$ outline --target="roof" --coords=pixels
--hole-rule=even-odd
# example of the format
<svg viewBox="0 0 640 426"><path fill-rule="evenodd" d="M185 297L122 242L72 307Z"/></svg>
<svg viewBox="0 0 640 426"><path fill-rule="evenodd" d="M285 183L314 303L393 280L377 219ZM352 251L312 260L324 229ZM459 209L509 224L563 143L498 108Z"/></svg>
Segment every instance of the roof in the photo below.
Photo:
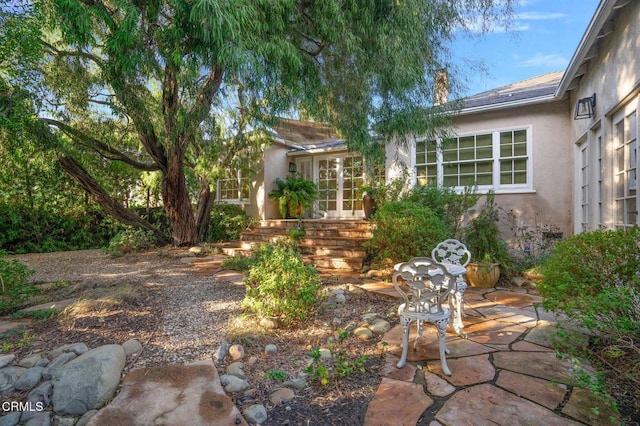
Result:
<svg viewBox="0 0 640 426"><path fill-rule="evenodd" d="M631 1L629 0L601 0L573 56L561 81L555 96L559 99L563 97L566 93L576 88L582 76L587 72L590 59L597 55L600 41L613 32L613 21L621 9Z"/></svg>
<svg viewBox="0 0 640 426"><path fill-rule="evenodd" d="M339 140L335 129L316 122L295 120L291 119L279 118L279 124L271 127L273 136L280 142L288 145L297 146L315 145Z"/></svg>
<svg viewBox="0 0 640 426"><path fill-rule="evenodd" d="M555 100L554 95L563 76L563 72L552 72L480 93L463 99L462 104L461 114L516 106Z"/></svg>

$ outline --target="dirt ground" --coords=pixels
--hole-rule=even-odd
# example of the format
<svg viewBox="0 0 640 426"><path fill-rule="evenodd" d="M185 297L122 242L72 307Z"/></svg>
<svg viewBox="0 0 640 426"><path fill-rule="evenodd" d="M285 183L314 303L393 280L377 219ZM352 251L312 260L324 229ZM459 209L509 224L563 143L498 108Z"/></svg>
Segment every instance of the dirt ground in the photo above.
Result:
<svg viewBox="0 0 640 426"><path fill-rule="evenodd" d="M254 391L252 395L236 399L239 406L261 403L268 408L268 420L263 425L362 425L368 404L381 381L379 373L384 360L377 346L378 340L362 341L352 336L342 339L341 331L362 324L362 314L375 312L393 322L398 302L361 291L346 291L347 302L344 308L321 310L302 325L288 329L266 329L250 318L244 317L240 304L244 294L244 287L214 280L215 270L200 271L185 261L186 251L170 250L112 258L95 249L77 252L22 255L16 258L37 272L31 279L45 292L31 303L70 300L74 302L60 313L45 320L34 321L28 330L10 333L2 339L19 357L38 351L49 350L66 343L83 342L91 348L110 343L121 343L132 338L138 339L144 346L143 352L127 363L126 370L176 363L186 363L200 359L210 359L222 342L241 343L254 363L244 369ZM316 346L329 348L350 366L355 366L355 360L365 355L362 371L357 369L340 374L333 372L326 386L313 379L304 390L296 391L296 398L287 405L273 406L268 402L268 394L281 384L279 374L286 373L286 379L295 379L309 362L308 353ZM343 280L332 276L325 284L325 289L346 288L357 278ZM266 357L263 348L269 343L277 345L277 354ZM226 361L218 364L220 374L224 374Z"/></svg>
<svg viewBox="0 0 640 426"><path fill-rule="evenodd" d="M70 304L62 312L45 319L46 314L39 314L29 327L8 332L0 336L3 351L23 356L35 352L52 349L66 343L83 342L91 348L110 343L122 343L134 337L143 344L144 350L129 361L125 370L210 359L223 342L242 344L253 363L245 369L254 393L236 399L238 406L262 403L268 408L268 420L263 425L362 425L367 407L379 384L384 358L378 345L380 337L365 342L340 332L361 324L363 314L376 313L396 325L397 301L361 291L348 291L360 280L356 277L330 277L325 282L325 290L344 288L347 302L343 308L320 310L301 326L287 329L267 329L243 314L241 304L244 294L244 286L213 278L218 269L200 270L189 263L186 250L167 249L117 258L110 257L98 250L24 255L15 257L35 271L31 279L44 291L31 304L65 301ZM329 348L349 367L355 366L354 360L365 355L362 372L357 368L342 374L334 372L325 386L314 380L286 405L272 406L268 400L269 393L280 385L282 379L295 379L309 362L309 352L316 346ZM619 358L615 365L603 365L608 392L616 399L624 424L640 425L640 390L635 382L624 378L639 368L637 358ZM270 343L279 347L276 355L264 356L264 346ZM592 346L597 361L597 353L611 349L603 344ZM229 362L218 363L220 375Z"/></svg>

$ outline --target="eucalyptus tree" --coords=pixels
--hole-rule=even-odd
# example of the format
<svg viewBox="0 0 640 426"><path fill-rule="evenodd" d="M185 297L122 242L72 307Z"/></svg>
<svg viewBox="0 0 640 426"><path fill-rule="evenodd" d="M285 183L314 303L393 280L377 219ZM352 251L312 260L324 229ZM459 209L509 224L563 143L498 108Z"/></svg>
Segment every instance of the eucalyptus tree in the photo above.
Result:
<svg viewBox="0 0 640 426"><path fill-rule="evenodd" d="M266 129L277 116L300 113L336 127L352 149L373 156L380 146L371 139L372 126L380 134L392 137L435 130L447 121L435 108L426 113L424 107L433 105L433 83L441 69L448 69L450 85L455 88L458 81L448 43L455 37L506 22L511 12L512 0L65 0L34 0L32 7L42 18L41 46L45 49L46 64L41 69L47 91L39 119L58 135L57 157L64 170L81 184L111 214L126 222L147 226L132 219L83 166L81 154L91 153L102 161L117 161L141 171L161 173L161 195L175 245L195 244L211 200L211 170L219 170L230 164L241 165L263 149ZM188 175L198 179L202 188L197 195L189 192ZM196 214L192 206L196 197L200 204Z"/></svg>

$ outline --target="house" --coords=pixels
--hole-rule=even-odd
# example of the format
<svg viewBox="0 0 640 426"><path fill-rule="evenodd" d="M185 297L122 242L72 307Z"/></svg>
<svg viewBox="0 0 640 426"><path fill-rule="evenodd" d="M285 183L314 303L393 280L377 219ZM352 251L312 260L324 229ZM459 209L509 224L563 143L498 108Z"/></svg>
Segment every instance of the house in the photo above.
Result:
<svg viewBox="0 0 640 426"><path fill-rule="evenodd" d="M602 0L565 71L547 74L465 98L463 108L454 120L454 138L432 141L416 136L408 146L387 144L386 180L394 179L399 173L398 163L408 166L410 185L436 182L441 185L461 188L476 181L479 191L495 191L497 204L506 212L512 212L519 227L527 228L542 226L555 231L550 236L557 237L600 228L624 228L637 225L638 199L636 189L638 106L640 99L640 2L625 0ZM245 181L246 192L241 190L242 178L233 178L228 198L220 191L222 200L243 203L248 213L262 219L278 218L276 203L267 198L276 178L283 178L289 173L299 173L317 183L321 194L314 217L343 218L359 218L363 216L361 186L363 182L364 160L360 155L348 152L344 143L332 129L310 122L283 119L281 124L273 129L273 145L264 153L264 166L252 182Z"/></svg>

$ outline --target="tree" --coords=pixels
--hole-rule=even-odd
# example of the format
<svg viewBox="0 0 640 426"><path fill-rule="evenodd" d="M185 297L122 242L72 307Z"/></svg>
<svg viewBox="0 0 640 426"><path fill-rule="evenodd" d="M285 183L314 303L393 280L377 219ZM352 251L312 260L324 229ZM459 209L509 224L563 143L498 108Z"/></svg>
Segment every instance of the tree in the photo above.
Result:
<svg viewBox="0 0 640 426"><path fill-rule="evenodd" d="M162 198L175 246L194 244L212 198L209 181L214 177L206 169L221 169L231 164L241 166L265 145L264 130L277 116L297 111L338 128L351 149L373 157L381 149L369 136L373 122L378 133L389 137L436 130L447 122L442 110L424 108L433 104L433 81L440 70L447 69L452 90L458 85L447 44L457 34L472 34L472 25L486 26L502 22L511 13L511 0L406 0L179 0L163 1L41 0L19 11L10 10L8 0L4 0L3 12L17 16L26 11L40 16L44 26L39 40L47 55L41 70L47 108L38 111L41 122L55 130L59 141L56 150L61 166L119 220L134 220L115 207L117 203L82 164L81 154L93 153L103 161L117 161L141 171L159 171L162 175ZM194 215L187 179L191 172L200 183L198 215Z"/></svg>

